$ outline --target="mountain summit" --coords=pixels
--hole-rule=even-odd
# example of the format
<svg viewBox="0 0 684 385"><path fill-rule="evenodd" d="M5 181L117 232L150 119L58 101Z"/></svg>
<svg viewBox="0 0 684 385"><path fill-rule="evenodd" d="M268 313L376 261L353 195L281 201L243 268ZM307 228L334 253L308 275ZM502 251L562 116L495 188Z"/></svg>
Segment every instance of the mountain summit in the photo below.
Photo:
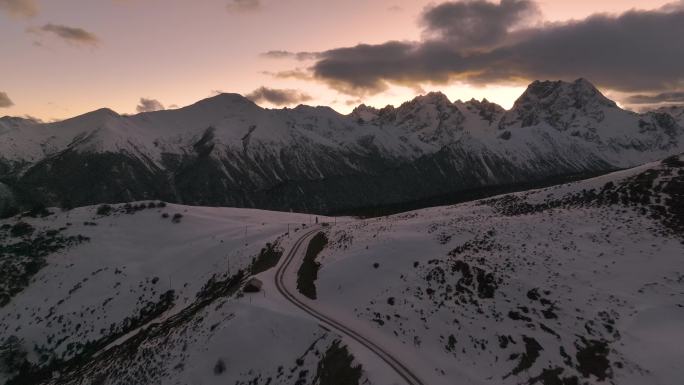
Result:
<svg viewBox="0 0 684 385"><path fill-rule="evenodd" d="M579 79L571 83L559 81L536 81L532 83L515 103L501 123L501 128L509 128L517 126L525 127L538 125L542 122L560 130L565 130L575 127L584 126L588 123L597 125L602 122L608 110L618 109L616 103L607 98L592 84L585 79ZM579 121L587 118L592 122Z"/></svg>

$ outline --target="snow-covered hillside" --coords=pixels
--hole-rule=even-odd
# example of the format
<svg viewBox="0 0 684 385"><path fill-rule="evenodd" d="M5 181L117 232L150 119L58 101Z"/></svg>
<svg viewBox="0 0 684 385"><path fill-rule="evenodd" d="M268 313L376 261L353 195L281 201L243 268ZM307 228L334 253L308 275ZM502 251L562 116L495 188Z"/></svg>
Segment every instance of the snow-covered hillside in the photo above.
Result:
<svg viewBox="0 0 684 385"><path fill-rule="evenodd" d="M438 207L367 220L317 218L330 224L316 228L314 216L240 209L187 207L156 202L79 208L68 211L40 210L1 221L0 373L0 383L111 384L146 383L330 384L330 376L349 378L349 383L391 384L399 382L374 356L289 304L273 287L275 264L305 230L318 229L328 240L315 259L320 265L315 281L315 299L300 299L354 327L410 365L426 384L674 384L684 375L681 365L684 313L684 155L584 181L451 206ZM254 273L265 283L262 293L242 293L241 282Z"/></svg>
<svg viewBox="0 0 684 385"><path fill-rule="evenodd" d="M322 264L316 283L317 303L340 314L352 315L368 324L384 340L399 339L405 351L431 364L421 373L426 383L481 384L677 384L683 376L684 338L684 215L684 156L577 183L446 207L440 207L340 225L328 231L328 246L317 259Z"/></svg>
<svg viewBox="0 0 684 385"><path fill-rule="evenodd" d="M273 266L288 243L314 219L307 215L277 213L243 209L203 208L140 202L133 205L87 207L64 212L38 212L28 216L1 221L0 239L0 384L35 384L44 382L93 384L114 383L159 383L246 384L257 378L272 377L274 383L291 384L299 378L308 382L325 371L325 360L348 353L335 336L318 327L315 322L274 306L252 303L252 299L238 294L244 278Z"/></svg>
<svg viewBox="0 0 684 385"><path fill-rule="evenodd" d="M26 119L6 118L0 119L0 179L11 188L18 203L26 208L38 203L65 206L156 199L199 205L213 205L318 212L332 212L385 204L401 203L488 186L518 184L573 174L594 173L634 166L684 151L683 126L664 111L639 115L619 108L584 79L573 82L534 82L509 112L486 101L451 102L443 93L423 95L398 107L373 108L362 105L346 117L327 107L300 106L293 109L267 110L236 94L222 94L179 109L123 116L105 108L61 122L42 124Z"/></svg>

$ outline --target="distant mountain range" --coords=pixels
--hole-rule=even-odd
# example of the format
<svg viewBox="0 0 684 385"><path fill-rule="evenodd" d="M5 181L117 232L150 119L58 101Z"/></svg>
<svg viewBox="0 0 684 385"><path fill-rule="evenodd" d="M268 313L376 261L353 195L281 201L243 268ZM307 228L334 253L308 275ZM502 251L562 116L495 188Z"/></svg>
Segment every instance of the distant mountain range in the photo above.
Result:
<svg viewBox="0 0 684 385"><path fill-rule="evenodd" d="M442 93L430 93L396 107L377 109L362 105L346 116L326 107L299 106L293 109L263 109L238 94L222 94L183 108L124 116L106 108L59 122L42 124L31 120L9 117L0 118L0 211L6 215L37 204L72 207L98 203L157 199L192 205L227 206L324 213L348 212L362 208L419 201L500 186L535 183L576 174L595 174L655 161L684 151L684 113L680 107L639 114L621 109L582 78L574 82L532 82L510 111L487 101L450 102Z"/></svg>

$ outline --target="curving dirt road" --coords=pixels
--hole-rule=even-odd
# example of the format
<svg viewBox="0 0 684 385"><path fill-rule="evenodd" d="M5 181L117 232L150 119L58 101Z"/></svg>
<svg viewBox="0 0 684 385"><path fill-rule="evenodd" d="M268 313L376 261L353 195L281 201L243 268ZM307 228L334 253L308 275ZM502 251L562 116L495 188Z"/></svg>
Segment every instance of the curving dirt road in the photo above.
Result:
<svg viewBox="0 0 684 385"><path fill-rule="evenodd" d="M287 300L302 310L315 318L325 327L333 330L341 335L352 339L368 349L378 356L386 363L402 378L410 385L424 385L424 382L405 365L385 350L363 335L340 322L325 315L320 313L314 308L299 298L295 288L292 292L285 284L284 276L288 269L295 259L302 245L308 246L307 240L316 233L320 231L320 227L303 234L293 245L284 259L278 266L275 276L275 283L278 290Z"/></svg>

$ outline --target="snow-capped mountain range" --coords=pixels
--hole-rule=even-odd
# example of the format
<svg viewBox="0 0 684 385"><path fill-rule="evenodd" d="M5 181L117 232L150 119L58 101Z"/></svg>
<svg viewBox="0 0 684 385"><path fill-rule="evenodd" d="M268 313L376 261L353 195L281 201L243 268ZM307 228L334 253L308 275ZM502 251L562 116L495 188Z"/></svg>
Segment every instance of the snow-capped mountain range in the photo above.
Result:
<svg viewBox="0 0 684 385"><path fill-rule="evenodd" d="M326 107L299 106L293 109L263 109L238 94L222 94L183 108L124 116L106 108L59 122L43 124L32 120L6 117L0 119L0 198L0 210L9 211L15 206L28 207L37 204L68 206L158 198L177 203L319 212L335 212L384 204L403 203L490 186L519 184L574 174L598 173L660 159L684 150L684 122L681 114L660 111L639 114L621 109L583 78L573 82L533 82L509 111L486 101L452 102L442 93L430 93L396 107L377 109L362 105L346 116Z"/></svg>

